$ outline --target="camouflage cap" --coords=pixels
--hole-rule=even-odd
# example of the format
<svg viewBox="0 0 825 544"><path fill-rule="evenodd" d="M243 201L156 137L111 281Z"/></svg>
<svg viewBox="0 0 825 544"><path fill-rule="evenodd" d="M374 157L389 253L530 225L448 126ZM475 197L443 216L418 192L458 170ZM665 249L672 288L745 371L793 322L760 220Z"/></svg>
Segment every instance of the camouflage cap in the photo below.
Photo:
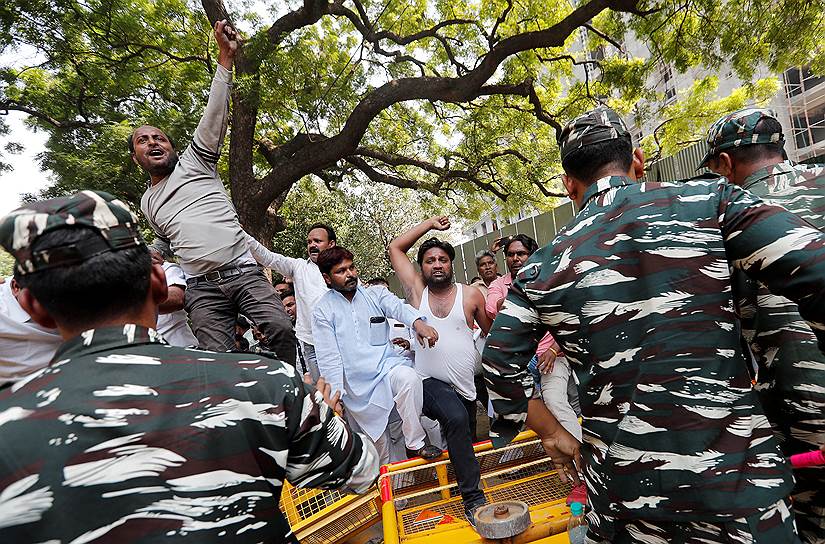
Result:
<svg viewBox="0 0 825 544"><path fill-rule="evenodd" d="M76 264L102 253L134 247L145 244L138 230L137 218L125 204L108 193L86 190L67 197L49 199L28 204L10 213L0 220L0 243L15 259L17 272L23 275L54 267ZM101 235L84 241L32 253L32 246L39 236L47 232L73 226L95 228Z"/></svg>
<svg viewBox="0 0 825 544"><path fill-rule="evenodd" d="M620 138L626 138L631 142L631 136L624 122L617 112L606 106L600 106L579 116L567 123L556 139L560 149L561 160L564 160L568 155L576 150L585 146Z"/></svg>
<svg viewBox="0 0 825 544"><path fill-rule="evenodd" d="M777 143L784 144L784 137L782 133L754 134L757 123L763 119L777 119L776 113L771 109L750 107L738 110L724 116L715 122L710 128L707 135L706 141L709 146L709 150L700 164L700 169L714 156L720 152L730 148L754 144Z"/></svg>

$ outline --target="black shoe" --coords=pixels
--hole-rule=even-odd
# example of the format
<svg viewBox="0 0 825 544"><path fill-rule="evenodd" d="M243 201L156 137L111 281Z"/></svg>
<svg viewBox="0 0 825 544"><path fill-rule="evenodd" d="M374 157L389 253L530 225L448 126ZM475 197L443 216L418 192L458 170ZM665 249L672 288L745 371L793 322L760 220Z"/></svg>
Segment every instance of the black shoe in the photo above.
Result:
<svg viewBox="0 0 825 544"><path fill-rule="evenodd" d="M481 507L487 504L485 500L480 502L477 502L470 505L465 504L464 508L465 510L465 516L468 522L472 525L475 530L476 526L476 521L474 515L477 510Z"/></svg>
<svg viewBox="0 0 825 544"><path fill-rule="evenodd" d="M437 458L441 456L443 452L441 449L429 444L425 444L423 447L417 450L406 448L406 453L408 456L408 458L420 457L426 460L432 460Z"/></svg>

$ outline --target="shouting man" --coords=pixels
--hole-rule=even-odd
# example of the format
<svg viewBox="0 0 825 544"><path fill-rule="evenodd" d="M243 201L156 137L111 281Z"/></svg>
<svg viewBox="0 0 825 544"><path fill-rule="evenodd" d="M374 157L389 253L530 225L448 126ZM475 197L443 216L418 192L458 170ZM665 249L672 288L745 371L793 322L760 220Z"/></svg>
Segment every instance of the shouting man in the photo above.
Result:
<svg viewBox="0 0 825 544"><path fill-rule="evenodd" d="M141 209L160 239L170 246L179 259L187 280L185 305L201 348L219 351L231 350L234 346L234 325L238 312L248 315L265 336L264 348L276 353L286 362L294 365L296 353L295 340L290 321L271 284L250 253L234 207L224 189L216 168L227 125L233 60L240 43L235 32L224 20L215 24L215 35L220 51L207 105L189 147L179 156L173 143L165 133L156 127L140 126L128 139L132 160L149 174L151 182L141 200Z"/></svg>

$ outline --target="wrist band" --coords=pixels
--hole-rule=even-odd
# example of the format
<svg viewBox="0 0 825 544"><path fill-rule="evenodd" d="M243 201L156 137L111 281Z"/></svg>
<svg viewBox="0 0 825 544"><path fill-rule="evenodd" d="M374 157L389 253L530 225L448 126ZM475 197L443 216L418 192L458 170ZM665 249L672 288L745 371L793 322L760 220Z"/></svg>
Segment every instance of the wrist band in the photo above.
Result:
<svg viewBox="0 0 825 544"><path fill-rule="evenodd" d="M825 453L820 450L816 450L814 451L792 455L789 460L794 468L800 468L804 467L817 466L825 464Z"/></svg>
<svg viewBox="0 0 825 544"><path fill-rule="evenodd" d="M559 354L553 347L549 347L548 350L553 352L554 356L557 357L559 356Z"/></svg>

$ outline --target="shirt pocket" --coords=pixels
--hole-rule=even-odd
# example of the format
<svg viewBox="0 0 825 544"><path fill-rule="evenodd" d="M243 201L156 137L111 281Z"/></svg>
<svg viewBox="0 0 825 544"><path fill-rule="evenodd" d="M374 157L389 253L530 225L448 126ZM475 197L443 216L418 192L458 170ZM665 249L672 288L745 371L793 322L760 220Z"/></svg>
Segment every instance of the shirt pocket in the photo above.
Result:
<svg viewBox="0 0 825 544"><path fill-rule="evenodd" d="M379 346L388 343L389 339L387 318L383 316L370 316L369 333L369 341L371 346Z"/></svg>

